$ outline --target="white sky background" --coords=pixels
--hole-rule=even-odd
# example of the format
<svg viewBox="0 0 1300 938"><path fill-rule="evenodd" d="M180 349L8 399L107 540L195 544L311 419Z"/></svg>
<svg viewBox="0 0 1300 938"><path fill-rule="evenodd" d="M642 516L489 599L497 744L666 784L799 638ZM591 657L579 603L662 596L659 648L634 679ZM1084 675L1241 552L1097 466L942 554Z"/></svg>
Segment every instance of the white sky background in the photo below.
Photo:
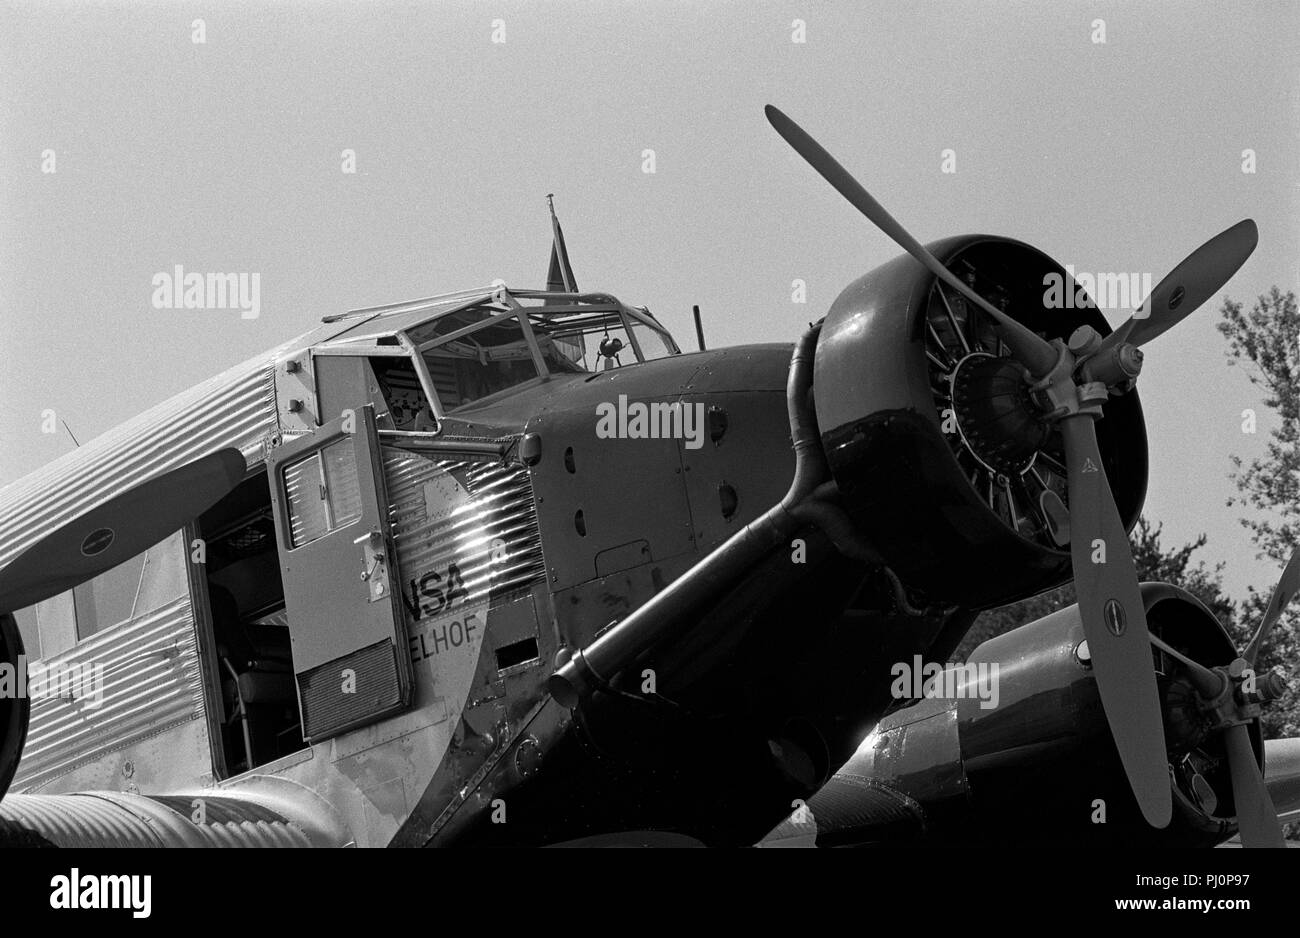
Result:
<svg viewBox="0 0 1300 938"><path fill-rule="evenodd" d="M1246 302L1273 285L1299 287L1300 3L1014 2L519 3L478 1L434 4L274 3L0 3L0 485L37 469L73 446L66 434L42 434L41 412L52 407L83 442L152 405L343 310L486 283L543 286L551 236L544 195L554 191L579 286L649 306L688 350L695 347L690 305L701 305L710 346L795 339L854 277L900 253L799 160L764 121L762 105L774 102L816 136L922 241L975 230L1021 238L1080 271L1151 271L1153 283L1200 243L1245 216L1258 221L1261 245L1227 290ZM1241 412L1261 399L1240 369L1227 367L1215 300L1149 346L1141 383L1152 461L1146 509L1173 547L1206 531L1205 560L1225 559L1229 592L1271 587L1277 568L1259 560L1227 499L1229 456L1263 453L1268 423L1254 437L1241 433ZM179 263L189 271L260 272L263 313L152 309L152 276ZM792 279L808 282L808 304L790 302ZM358 174L340 172L341 150L356 150ZM957 174L940 173L942 149L957 151ZM1256 150L1258 173L1241 173L1241 152ZM791 42L792 19L807 21L807 43ZM206 45L191 43L193 19L206 20ZM1106 20L1106 45L1091 42L1093 19ZM57 173L41 173L43 150L57 151ZM493 19L505 19L506 43L491 43ZM655 150L657 173L642 173L642 150Z"/></svg>

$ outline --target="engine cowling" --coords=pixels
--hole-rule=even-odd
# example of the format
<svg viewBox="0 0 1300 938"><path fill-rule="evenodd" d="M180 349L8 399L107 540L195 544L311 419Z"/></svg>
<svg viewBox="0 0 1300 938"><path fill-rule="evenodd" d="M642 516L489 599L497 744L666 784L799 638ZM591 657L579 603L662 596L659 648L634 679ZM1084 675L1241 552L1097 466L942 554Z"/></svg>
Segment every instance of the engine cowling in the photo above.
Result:
<svg viewBox="0 0 1300 938"><path fill-rule="evenodd" d="M830 781L769 838L779 841L803 834L823 845L866 845L905 841L972 843L1075 843L1090 845L1210 846L1233 833L1232 787L1221 736L1205 731L1192 691L1178 663L1153 650L1164 717L1174 803L1173 822L1159 831L1147 826L1130 791L1101 707L1075 605L983 643L968 659L968 669L949 682L956 695L924 699L885 718ZM1208 666L1230 662L1236 654L1232 641L1212 614L1189 593L1167 584L1146 583L1141 589L1151 631L1190 657ZM1249 728L1257 759L1263 755L1258 719ZM995 683L979 685L981 664L987 676L997 664Z"/></svg>
<svg viewBox="0 0 1300 938"><path fill-rule="evenodd" d="M830 309L817 346L814 376L816 415L829 466L855 524L905 584L926 600L978 609L997 605L1056 586L1070 577L1070 548L1055 541L1038 505L1044 490L1052 490L1059 506L1069 506L1060 432L1029 402L1027 386L988 317L941 283L910 256L903 255L858 279L841 293ZM1047 338L1065 338L1085 324L1104 336L1111 331L1096 307L1078 305L1074 282L1061 265L1031 246L1006 238L971 234L931 243L927 248L980 295ZM1132 390L1110 400L1097 427L1098 441L1116 503L1126 527L1131 527L1141 510L1148 478L1145 430L1137 392ZM1057 277L1072 302L1063 309L1045 302L1050 278Z"/></svg>

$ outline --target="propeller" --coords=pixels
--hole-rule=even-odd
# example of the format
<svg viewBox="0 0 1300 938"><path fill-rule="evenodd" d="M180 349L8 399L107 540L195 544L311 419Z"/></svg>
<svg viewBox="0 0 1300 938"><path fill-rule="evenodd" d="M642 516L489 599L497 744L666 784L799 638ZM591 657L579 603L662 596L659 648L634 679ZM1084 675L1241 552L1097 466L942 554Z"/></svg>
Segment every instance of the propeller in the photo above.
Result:
<svg viewBox="0 0 1300 938"><path fill-rule="evenodd" d="M1036 378L1052 370L1058 356L1050 343L990 304L952 273L883 208L821 145L778 108L767 104L764 112L777 133L848 201L901 247L949 286L960 293L983 311L998 324L1007 344Z"/></svg>
<svg viewBox="0 0 1300 938"><path fill-rule="evenodd" d="M1155 635L1150 635L1151 643L1187 667L1189 678L1210 718L1217 718L1224 743L1241 841L1244 847L1285 847L1284 837L1274 804L1256 762L1247 727L1256 699L1275 699L1285 693L1285 684L1278 675L1270 675L1255 698L1242 698L1238 679L1244 677L1248 669L1244 659L1239 658L1226 667L1209 669L1183 654Z"/></svg>
<svg viewBox="0 0 1300 938"><path fill-rule="evenodd" d="M1277 813L1256 761L1245 723L1237 723L1227 728L1225 739L1240 835L1244 846L1285 847L1284 837ZM1263 643L1300 587L1300 549L1296 549L1290 558L1274 590L1264 616L1240 660L1246 665L1236 670L1255 672L1257 659ZM1265 698L1284 693L1284 685L1279 676L1270 672L1274 685ZM1257 678L1257 686L1268 688L1268 684L1260 683Z"/></svg>
<svg viewBox="0 0 1300 938"><path fill-rule="evenodd" d="M1244 219L1210 239L1189 255L1158 283L1136 312L1115 331L1104 339L1097 354L1125 343L1135 346L1143 345L1180 322L1216 294L1246 261L1258 243L1258 228L1252 219Z"/></svg>
<svg viewBox="0 0 1300 938"><path fill-rule="evenodd" d="M802 128L777 108L769 104L764 111L772 126L790 146L858 210L937 277L988 314L1014 356L1027 370L1043 410L1061 423L1067 461L1071 555L1081 618L1094 662L1094 672L1106 717L1128 778L1144 817L1155 827L1165 827L1171 818L1172 806L1161 705L1147 641L1148 629L1127 534L1107 480L1096 439L1095 425L1107 397L1106 384L1131 380L1140 369L1141 355L1135 348L1170 328L1212 296L1232 276L1254 249L1258 235L1253 221L1242 221L1199 247L1163 279L1134 316L1106 340L1084 335L1080 344L1051 343L987 302L943 265L879 204L853 176ZM1085 357L1075 383L1076 350ZM1091 359L1096 366L1096 376L1086 367Z"/></svg>
<svg viewBox="0 0 1300 938"><path fill-rule="evenodd" d="M1157 828L1164 828L1172 817L1172 798L1168 772L1162 709L1149 646L1145 611L1127 533L1112 496L1097 444L1094 417L1084 414L1068 416L1061 421L1068 473L1072 565L1080 614L1102 705L1128 779L1148 823Z"/></svg>
<svg viewBox="0 0 1300 938"><path fill-rule="evenodd" d="M1239 832L1244 848L1262 847L1285 848L1285 838L1274 806L1255 758L1246 723L1238 723L1227 728L1224 736Z"/></svg>
<svg viewBox="0 0 1300 938"><path fill-rule="evenodd" d="M145 551L205 511L240 483L246 472L245 460L239 451L228 447L139 484L54 530L0 569L0 612L25 608L76 586Z"/></svg>
<svg viewBox="0 0 1300 938"><path fill-rule="evenodd" d="M1287 689L1280 675L1270 672L1262 678L1255 674L1256 663L1262 643L1300 588L1300 548L1291 556L1275 588L1260 624L1242 656L1227 666L1209 669L1185 656L1157 637L1151 635L1151 642L1187 667L1190 677L1209 713L1218 719L1223 733L1242 844L1247 847L1284 847L1284 837L1275 808L1257 764L1247 728L1258 703L1279 698ZM1255 677L1256 691L1248 696L1242 685L1247 674Z"/></svg>
<svg viewBox="0 0 1300 938"><path fill-rule="evenodd" d="M1254 669L1263 642L1278 620L1282 612L1300 590L1300 547L1291 556L1275 588L1263 618L1256 632L1248 644L1243 656L1249 666Z"/></svg>

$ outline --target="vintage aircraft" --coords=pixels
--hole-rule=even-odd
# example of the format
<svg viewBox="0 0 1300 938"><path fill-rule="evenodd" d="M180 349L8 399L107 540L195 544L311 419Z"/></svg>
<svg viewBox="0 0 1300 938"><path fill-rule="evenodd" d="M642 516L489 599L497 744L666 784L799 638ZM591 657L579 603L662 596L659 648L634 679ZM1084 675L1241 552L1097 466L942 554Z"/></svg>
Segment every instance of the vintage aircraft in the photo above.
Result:
<svg viewBox="0 0 1300 938"><path fill-rule="evenodd" d="M769 107L777 132L907 253L854 281L794 346L757 345L684 354L648 310L576 288L557 222L548 291L493 287L329 316L314 330L162 404L0 492L0 742L0 840L28 845L156 845L749 844L797 838L838 845L945 839L1217 844L1239 829L1246 844L1280 845L1277 809L1300 804L1295 751L1276 750L1284 768L1263 782L1259 708L1285 687L1278 676L1253 674L1254 657L1300 580L1300 562L1288 566L1257 636L1243 655L1198 601L1170 585L1138 584L1126 534L1141 511L1147 472L1137 350L1213 296L1254 250L1254 223L1238 223L1186 258L1115 333L1087 303L1045 308L1043 277L1065 269L1027 243L978 234L920 245L793 121ZM919 655L944 662L982 609L1041 592L1074 576L1081 603L982 645L972 660L1002 663L1000 703L893 695L891 666Z"/></svg>

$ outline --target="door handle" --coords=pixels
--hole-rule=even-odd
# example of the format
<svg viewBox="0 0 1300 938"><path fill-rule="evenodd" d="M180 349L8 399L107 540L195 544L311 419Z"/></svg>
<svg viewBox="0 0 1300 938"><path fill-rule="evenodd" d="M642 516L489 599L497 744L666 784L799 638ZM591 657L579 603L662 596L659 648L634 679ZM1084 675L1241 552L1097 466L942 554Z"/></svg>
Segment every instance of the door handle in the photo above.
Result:
<svg viewBox="0 0 1300 938"><path fill-rule="evenodd" d="M390 579L387 560L387 544L381 531L374 530L353 540L355 544L362 545L362 571L360 578L367 585L369 593L369 602L377 602L388 598L390 590Z"/></svg>

